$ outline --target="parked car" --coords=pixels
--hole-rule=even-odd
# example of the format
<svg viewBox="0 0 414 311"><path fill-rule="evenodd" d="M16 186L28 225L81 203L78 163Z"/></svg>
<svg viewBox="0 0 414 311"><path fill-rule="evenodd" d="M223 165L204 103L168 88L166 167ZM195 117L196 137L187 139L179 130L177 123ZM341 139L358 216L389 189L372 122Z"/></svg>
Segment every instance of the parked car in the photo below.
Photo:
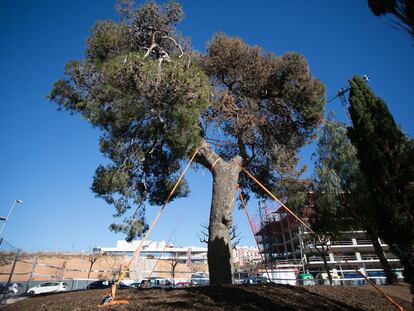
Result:
<svg viewBox="0 0 414 311"><path fill-rule="evenodd" d="M111 282L108 280L99 280L91 283L86 286L86 289L102 289L109 288L111 286Z"/></svg>
<svg viewBox="0 0 414 311"><path fill-rule="evenodd" d="M118 289L126 289L131 288L131 285L130 284L126 284L121 281L117 286Z"/></svg>
<svg viewBox="0 0 414 311"><path fill-rule="evenodd" d="M192 283L190 282L179 282L175 284L175 288L182 288L191 287L192 285Z"/></svg>
<svg viewBox="0 0 414 311"><path fill-rule="evenodd" d="M269 283L269 281L267 277L261 276L250 276L252 277L245 278L243 282L243 284L260 284Z"/></svg>
<svg viewBox="0 0 414 311"><path fill-rule="evenodd" d="M233 273L233 283L236 284L243 284L244 280L249 277L249 273L248 272L244 272L238 271Z"/></svg>
<svg viewBox="0 0 414 311"><path fill-rule="evenodd" d="M169 280L162 278L151 278L149 279L145 279L141 281L140 288L171 288L173 287L171 282Z"/></svg>
<svg viewBox="0 0 414 311"><path fill-rule="evenodd" d="M28 294L33 295L46 293L55 292L65 291L68 290L68 286L66 282L45 282L33 287L32 287L28 289Z"/></svg>
<svg viewBox="0 0 414 311"><path fill-rule="evenodd" d="M197 273L192 274L191 279L191 283L196 286L199 285L209 285L209 277L208 275L204 273L199 272Z"/></svg>
<svg viewBox="0 0 414 311"><path fill-rule="evenodd" d="M0 293L3 294L15 295L23 292L24 291L24 287L21 283L11 282L9 283L0 283Z"/></svg>
<svg viewBox="0 0 414 311"><path fill-rule="evenodd" d="M140 288L141 282L136 282L129 284L129 287L134 288Z"/></svg>

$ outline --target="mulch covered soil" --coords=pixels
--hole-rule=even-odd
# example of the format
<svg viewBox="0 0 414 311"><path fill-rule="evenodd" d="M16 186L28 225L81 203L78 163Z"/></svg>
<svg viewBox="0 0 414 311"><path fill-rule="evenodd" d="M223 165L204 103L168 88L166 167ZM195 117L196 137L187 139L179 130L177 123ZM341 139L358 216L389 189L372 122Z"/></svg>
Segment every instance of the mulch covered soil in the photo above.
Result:
<svg viewBox="0 0 414 311"><path fill-rule="evenodd" d="M259 285L208 286L179 289L147 289L143 290L135 289L117 290L117 299L129 299L130 305L116 305L99 308L97 306L108 291L104 290L93 290L63 293L29 298L7 306L1 310L20 311L47 311L116 310L143 310L147 311L166 310L297 310L396 310L380 294L366 287L341 287L337 286L295 287L284 285L265 284ZM409 299L410 295L404 293L395 299L404 306L406 310L412 310ZM403 286L397 286L389 290L398 292L402 291L407 292L407 288Z"/></svg>

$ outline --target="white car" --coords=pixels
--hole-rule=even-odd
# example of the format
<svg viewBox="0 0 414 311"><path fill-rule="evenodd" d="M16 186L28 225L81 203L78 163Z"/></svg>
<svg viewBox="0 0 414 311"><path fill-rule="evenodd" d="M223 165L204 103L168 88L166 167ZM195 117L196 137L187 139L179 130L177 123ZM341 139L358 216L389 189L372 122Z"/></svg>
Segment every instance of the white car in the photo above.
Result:
<svg viewBox="0 0 414 311"><path fill-rule="evenodd" d="M191 275L191 283L194 285L209 285L209 275L206 274L201 272L197 272Z"/></svg>
<svg viewBox="0 0 414 311"><path fill-rule="evenodd" d="M33 287L29 288L28 293L28 294L33 295L45 293L56 292L65 291L69 288L66 282L45 282Z"/></svg>

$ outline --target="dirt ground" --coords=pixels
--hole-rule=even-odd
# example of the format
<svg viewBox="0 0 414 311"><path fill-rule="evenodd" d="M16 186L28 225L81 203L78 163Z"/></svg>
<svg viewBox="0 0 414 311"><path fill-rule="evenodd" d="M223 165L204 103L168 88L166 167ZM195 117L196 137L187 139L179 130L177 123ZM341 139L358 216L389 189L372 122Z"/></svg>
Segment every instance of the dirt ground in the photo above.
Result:
<svg viewBox="0 0 414 311"><path fill-rule="evenodd" d="M260 285L216 286L196 287L181 289L147 289L143 290L135 289L117 290L117 299L128 299L131 304L125 305L107 306L103 308L96 307L108 291L104 290L94 290L62 293L29 298L1 308L1 310L18 311L70 311L93 310L143 310L147 311L164 310L284 310L319 310L396 310L380 294L365 287L341 287L337 286L297 287L285 285L264 284ZM387 291L400 294L394 299L402 304L406 310L411 310L410 297L407 286L386 286Z"/></svg>

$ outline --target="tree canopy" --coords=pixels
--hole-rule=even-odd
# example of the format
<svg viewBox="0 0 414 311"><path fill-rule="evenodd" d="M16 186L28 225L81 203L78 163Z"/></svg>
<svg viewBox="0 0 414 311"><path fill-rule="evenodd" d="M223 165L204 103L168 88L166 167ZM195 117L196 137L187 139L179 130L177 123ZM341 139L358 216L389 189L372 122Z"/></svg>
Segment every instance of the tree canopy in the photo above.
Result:
<svg viewBox="0 0 414 311"><path fill-rule="evenodd" d="M360 161L360 168L369 189L373 202L376 207L373 217L381 237L389 244L392 250L400 259L404 267L404 273L409 283L414 284L414 184L414 144L412 139L402 132L395 122L384 101L375 95L372 91L360 77L354 77L350 82L350 107L349 111L352 119L352 126L348 130L348 134L357 151L357 156Z"/></svg>
<svg viewBox="0 0 414 311"><path fill-rule="evenodd" d="M334 235L341 231L350 229L354 222L351 218L354 214L350 208L355 208L355 204L348 204L353 198L358 196L359 188L362 184L355 147L352 145L347 137L347 130L344 124L333 119L333 113L325 121L321 129L315 155L316 157L312 187L315 194L315 212L312 218L312 227L319 233Z"/></svg>
<svg viewBox="0 0 414 311"><path fill-rule="evenodd" d="M144 216L145 204L158 205L163 203L180 170L180 161L186 159L199 146L206 146L225 161L240 155L244 166L270 187L275 189L282 181L298 174L296 170L298 149L311 140L318 124L322 121L325 96L324 84L312 76L305 57L293 52L277 56L256 46L249 46L240 39L217 34L210 40L205 56L192 49L175 27L184 17L181 7L175 2L159 5L151 1L137 8L124 1L118 4L121 21L97 21L88 39L84 59L69 62L65 68L65 77L54 84L50 98L58 107L80 115L93 125L102 130L100 145L101 152L111 160L110 165L97 167L92 189L97 195L116 207L116 216L121 216L133 208L132 217L126 219L123 225L113 225L112 229L127 232L130 240L141 233L145 222ZM239 181L247 198L249 191L262 196L262 191L251 181L241 176ZM187 195L189 190L184 179L172 199ZM212 169L204 154L200 153L196 159L198 163ZM212 144L211 136L218 131L225 144Z"/></svg>
<svg viewBox="0 0 414 311"><path fill-rule="evenodd" d="M317 160L315 164L315 174L313 180L313 187L315 200L313 216L310 218L313 229L320 234L328 234L332 236L342 235L351 230L365 230L368 237L372 242L383 269L390 283L397 282L378 240L378 225L375 220L377 208L361 170L356 148L352 144L347 136L347 129L344 123L335 120L331 113L328 118L324 121L317 147Z"/></svg>
<svg viewBox="0 0 414 311"><path fill-rule="evenodd" d="M414 0L368 0L368 4L372 12L376 16L382 16L390 14L395 18L394 24L400 29L407 32L414 39Z"/></svg>
<svg viewBox="0 0 414 311"><path fill-rule="evenodd" d="M210 106L204 116L205 129L219 127L227 139L233 143L215 149L219 155L227 160L239 154L243 159L243 164L256 176L270 188L275 188L280 181L296 174L295 170L297 163L297 150L311 139L316 127L322 121L325 96L324 86L320 81L312 77L309 67L304 57L296 53L291 52L278 57L255 46L251 47L238 38L230 38L223 34L217 34L209 44L207 52L203 59L203 66L212 83L213 93ZM240 181L242 188L250 190L257 194L262 194L262 190L251 180L243 176ZM248 198L248 193L243 194Z"/></svg>

